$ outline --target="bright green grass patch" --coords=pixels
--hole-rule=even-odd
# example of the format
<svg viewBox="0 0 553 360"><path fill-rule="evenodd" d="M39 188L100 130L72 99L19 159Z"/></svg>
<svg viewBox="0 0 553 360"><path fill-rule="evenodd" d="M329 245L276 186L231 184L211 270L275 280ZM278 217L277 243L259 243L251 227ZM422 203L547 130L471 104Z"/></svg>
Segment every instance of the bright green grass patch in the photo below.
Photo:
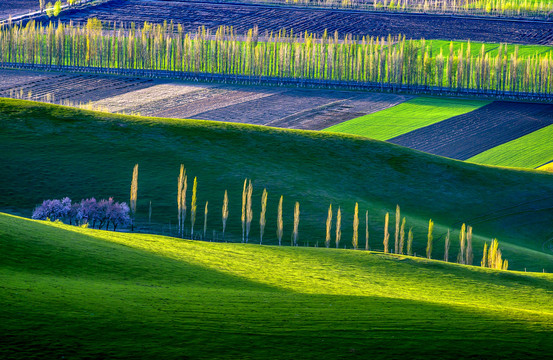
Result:
<svg viewBox="0 0 553 360"><path fill-rule="evenodd" d="M453 359L459 356L486 358L516 358L537 356L553 351L550 337L553 332L553 275L496 271L407 257L391 256L370 252L319 248L300 248L196 242L149 235L114 233L32 221L0 214L0 332L0 357L13 359L46 358L278 359L399 358Z"/></svg>
<svg viewBox="0 0 553 360"><path fill-rule="evenodd" d="M241 243L241 195L244 178L253 178L253 218L249 242L259 242L259 217L262 191L265 187L269 192L264 243L276 244L277 199L284 194L284 245L290 245L295 201L300 203L299 245L304 246L323 246L328 206L332 202L335 213L339 205L342 212L342 247L351 247L354 203L359 202L360 220L360 246L364 247L364 211L369 210L370 245L372 249L382 249L384 214L395 211L396 204L400 205L407 222L407 229L414 227L414 250L419 256L425 252L428 219L432 218L436 225L433 258L442 258L444 238L448 228L452 230L452 239L456 239L463 221L473 226L475 235L475 259L480 259L483 242L498 237L511 268L539 271L552 267L552 254L542 246L551 236L552 213L546 209L543 194L553 193L553 177L548 174L486 167L425 154L391 144L358 136L310 131L295 131L248 125L194 120L166 119L107 114L17 100L0 100L0 168L4 169L0 182L0 210L30 217L34 207L44 199L68 196L76 201L88 197L105 198L112 196L118 201L128 201L133 164L139 163L139 178L137 224L142 231L153 231L160 234L175 234L178 166L185 163L189 181L187 201L188 211L186 226L190 230L190 198L193 178L198 177L198 211L195 228L203 233L204 203L209 200L207 235L210 240L214 230L220 237L223 194L228 189L229 205L226 240ZM457 254L458 241L453 241L450 253L453 261ZM150 200L152 204L152 218L149 224L148 214ZM393 235L394 220L389 225Z"/></svg>
<svg viewBox="0 0 553 360"><path fill-rule="evenodd" d="M470 112L490 103L489 101L470 100L418 97L384 110L370 114L335 125L328 128L323 131L360 135L379 140L386 140L441 121L456 116Z"/></svg>
<svg viewBox="0 0 553 360"><path fill-rule="evenodd" d="M551 125L486 151L479 154L467 160L471 162L485 164L525 168L536 168L552 160L553 156L553 142L550 140L553 139L553 125Z"/></svg>
<svg viewBox="0 0 553 360"><path fill-rule="evenodd" d="M518 55L524 57L530 57L536 55L553 55L553 46L537 45L523 45L507 44L507 50L508 54L514 54L516 46L518 49ZM464 41L430 40L426 40L426 45L431 47L433 54L439 54L442 50L444 57L449 55L450 44L453 43L453 47L454 53L460 50L462 45L464 53L466 54L468 43ZM500 43L494 43L470 42L471 50L471 56L480 56L482 45L484 45L485 53L492 57L498 56ZM505 56L504 48L503 44L503 53Z"/></svg>
<svg viewBox="0 0 553 360"><path fill-rule="evenodd" d="M551 172L553 172L553 162L552 162L550 163L549 163L537 168L539 170Z"/></svg>

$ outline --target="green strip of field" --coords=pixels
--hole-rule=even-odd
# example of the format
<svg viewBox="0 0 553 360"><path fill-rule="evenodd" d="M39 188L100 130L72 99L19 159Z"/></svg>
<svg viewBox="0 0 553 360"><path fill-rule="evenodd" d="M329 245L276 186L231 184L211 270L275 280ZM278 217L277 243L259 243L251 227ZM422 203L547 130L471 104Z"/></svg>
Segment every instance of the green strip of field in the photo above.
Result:
<svg viewBox="0 0 553 360"><path fill-rule="evenodd" d="M553 162L551 162L549 163L539 167L538 170L546 171L551 172L553 172Z"/></svg>
<svg viewBox="0 0 553 360"><path fill-rule="evenodd" d="M536 168L552 160L553 152L553 125L546 127L481 153L467 160L471 162L484 164L525 168Z"/></svg>
<svg viewBox="0 0 553 360"><path fill-rule="evenodd" d="M409 132L441 121L456 116L464 114L477 109L490 103L489 101L419 97L384 110L347 121L328 128L322 131L343 133L363 136L379 140L387 140Z"/></svg>
<svg viewBox="0 0 553 360"><path fill-rule="evenodd" d="M523 45L507 44L507 48L508 54L514 54L516 46L518 49L518 54L522 57L529 57L537 55L543 56L548 55L553 55L553 47L544 45ZM456 53L462 46L465 54L466 54L468 43L464 41L430 40L426 40L426 46L431 46L431 50L434 55L439 54L442 50L444 57L449 55L450 44L453 43L453 49ZM492 57L498 56L500 43L494 43L470 42L471 50L471 55L476 56L480 55L482 45L484 45L485 53ZM505 46L503 46L503 54L505 54L504 50Z"/></svg>
<svg viewBox="0 0 553 360"><path fill-rule="evenodd" d="M0 213L0 306L2 310L0 325L0 357L7 359L113 358L122 359L380 359L400 358L453 359L461 354L468 358L536 358L553 351L550 339L553 328L552 275L491 270L408 257L339 249L286 247L198 242L158 236L108 232L26 220Z"/></svg>

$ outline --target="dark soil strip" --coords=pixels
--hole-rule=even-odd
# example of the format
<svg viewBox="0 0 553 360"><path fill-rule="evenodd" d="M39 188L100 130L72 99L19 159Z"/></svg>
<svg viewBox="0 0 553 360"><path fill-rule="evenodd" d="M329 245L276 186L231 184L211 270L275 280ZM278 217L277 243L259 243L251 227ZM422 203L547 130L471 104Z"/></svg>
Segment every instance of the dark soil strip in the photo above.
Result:
<svg viewBox="0 0 553 360"><path fill-rule="evenodd" d="M12 70L0 70L0 96L7 97L20 94L25 98L30 94L32 99L40 101L48 94L52 96L56 101L63 100L69 100L78 103L87 103L91 101L95 101L152 86L154 82L152 79L145 79L130 77L111 77L94 75L78 74L41 73Z"/></svg>
<svg viewBox="0 0 553 360"><path fill-rule="evenodd" d="M190 2L129 0L125 1L115 0L97 6L63 12L60 18L64 22L74 21L84 22L89 18L95 17L101 20L141 24L145 21L160 23L165 20L183 24L185 31L196 31L200 25L214 30L221 25L233 26L238 33L242 33L258 24L261 34L267 31L277 31L283 28L289 29L293 28L296 33L305 31L319 33L327 29L332 34L335 30L342 34L381 36L404 34L407 38L466 40L489 42L501 42L527 44L553 44L553 24L545 22L534 22L451 17L419 14L384 14L361 12L351 12L322 9L281 8L266 6L197 3Z"/></svg>
<svg viewBox="0 0 553 360"><path fill-rule="evenodd" d="M12 16L23 14L33 11L39 10L39 0L2 0L0 3L0 18L7 18L11 15ZM47 3L48 1L44 2ZM54 1L51 2L54 3Z"/></svg>
<svg viewBox="0 0 553 360"><path fill-rule="evenodd" d="M482 152L540 129L553 123L553 104L538 104L496 101L472 112L451 118L429 126L421 128L389 140L393 143L433 154L461 160L465 160Z"/></svg>
<svg viewBox="0 0 553 360"><path fill-rule="evenodd" d="M352 94L337 92L317 92L309 91L294 90L266 97L198 114L193 117L199 119L237 122L263 125L295 114L299 112L322 106L336 101L348 99Z"/></svg>

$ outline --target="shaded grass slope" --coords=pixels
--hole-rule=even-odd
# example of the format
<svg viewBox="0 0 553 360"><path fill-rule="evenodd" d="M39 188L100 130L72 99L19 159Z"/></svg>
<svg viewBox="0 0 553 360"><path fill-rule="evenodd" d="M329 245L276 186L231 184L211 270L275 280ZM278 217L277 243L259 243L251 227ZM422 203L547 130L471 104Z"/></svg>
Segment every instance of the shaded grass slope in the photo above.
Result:
<svg viewBox="0 0 553 360"><path fill-rule="evenodd" d="M369 209L370 247L382 250L383 219L386 211L393 212L396 204L400 204L407 223L415 232L414 251L421 255L426 247L426 225L430 217L436 222L434 258L442 258L443 241L447 228L458 229L463 221L473 225L475 234L475 259L479 259L484 241L497 236L512 269L549 270L553 257L542 245L552 237L553 176L549 174L479 166L429 155L387 143L354 136L205 121L135 117L92 112L17 100L0 100L0 166L4 173L0 180L0 210L29 216L35 205L44 199L68 196L74 199L114 196L119 201L127 201L133 164L140 163L137 222L141 230L167 234L175 234L177 182L179 163L185 163L189 176L188 209L193 176L198 176L198 211L196 229L203 229L203 206L207 200L210 204L207 228L208 237L221 230L221 208L224 191L228 188L230 208L226 240L233 242L241 241L241 194L244 177L253 178L253 219L250 242L259 242L260 199L263 188L269 191L265 243L276 244L276 209L279 196L284 194L284 244L290 244L294 202L299 200L301 207L299 245L322 246L325 235L325 223L328 205L342 208L342 246L351 247L354 202L359 202L361 218L360 244L364 244L364 212ZM152 201L152 222L148 224L148 207ZM455 240L451 252L451 261L457 256ZM188 232L190 227L188 210L187 224ZM459 236L454 230L452 238Z"/></svg>
<svg viewBox="0 0 553 360"><path fill-rule="evenodd" d="M498 271L401 256L388 256L372 252L317 248L301 248L199 242L142 234L115 233L28 220L0 213L0 332L0 357L13 359L58 358L270 359L400 358L455 359L461 356L479 358L536 358L553 350L550 338L553 331L553 275Z"/></svg>

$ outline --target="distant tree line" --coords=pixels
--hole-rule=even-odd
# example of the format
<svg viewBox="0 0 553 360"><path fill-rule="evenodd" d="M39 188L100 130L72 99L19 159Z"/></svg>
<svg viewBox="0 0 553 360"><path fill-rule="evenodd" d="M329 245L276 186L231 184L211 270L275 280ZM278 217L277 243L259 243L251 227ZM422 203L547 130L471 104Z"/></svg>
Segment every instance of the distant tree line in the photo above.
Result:
<svg viewBox="0 0 553 360"><path fill-rule="evenodd" d="M107 231L111 225L114 231L119 227L123 227L129 225L131 221L129 206L124 202L120 203L115 201L111 198L98 201L94 198L84 199L79 202L72 203L70 198L66 197L60 200L56 199L52 200L44 200L33 212L32 219L43 220L48 219L52 221L61 220L66 220L69 224L82 225L86 224L93 228L97 226L98 230L104 227Z"/></svg>
<svg viewBox="0 0 553 360"><path fill-rule="evenodd" d="M553 4L550 0L444 0L438 1L434 0L242 0L245 2L271 4L278 4L310 6L335 8L356 9L362 9L374 11L403 12L470 15L489 16L531 17L538 18L548 18L552 16Z"/></svg>
<svg viewBox="0 0 553 360"><path fill-rule="evenodd" d="M404 36L381 38L368 37L354 38L348 35L342 38L336 33L331 37L325 32L320 38L312 34L287 32L267 33L261 38L256 27L239 37L231 28L221 27L214 34L204 28L195 33L185 33L180 25L171 24L118 27L114 24L110 29L105 29L102 23L90 18L86 26L58 24L45 26L31 22L24 27L18 25L0 26L0 65L25 64L111 69L152 70L199 74L218 74L228 76L247 76L253 79L261 77L300 80L314 80L332 83L343 82L374 85L394 89L422 90L432 88L447 91L473 91L495 93L525 93L551 95L553 91L553 59L551 52L520 55L518 45L511 52L507 45L499 45L496 55L487 53L483 44L478 50L469 41L456 47L452 42L448 50L435 53L431 43L424 40L407 40Z"/></svg>

